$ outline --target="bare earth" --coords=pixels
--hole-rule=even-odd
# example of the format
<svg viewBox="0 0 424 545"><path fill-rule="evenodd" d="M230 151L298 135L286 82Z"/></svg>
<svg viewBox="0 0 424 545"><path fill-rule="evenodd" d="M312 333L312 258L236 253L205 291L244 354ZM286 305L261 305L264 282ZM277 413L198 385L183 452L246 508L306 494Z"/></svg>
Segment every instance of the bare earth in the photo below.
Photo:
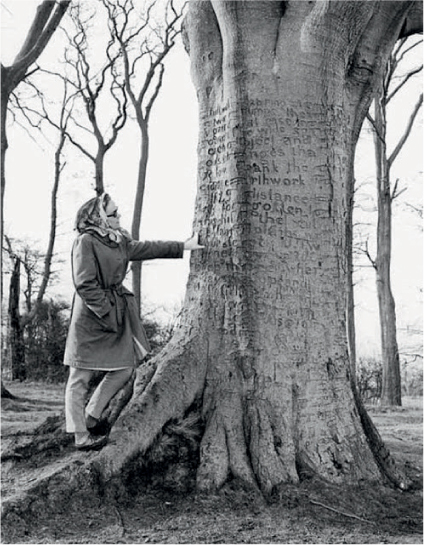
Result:
<svg viewBox="0 0 424 545"><path fill-rule="evenodd" d="M387 487L370 487L365 484L349 489L332 486L322 482L306 481L298 486L290 486L267 504L260 498L229 484L218 495L178 494L151 489L142 490L133 500L118 508L107 504L102 509L66 512L54 519L44 519L27 530L25 535L17 531L18 538L5 537L1 543L74 543L333 543L422 543L422 421L422 399L405 398L402 408L388 409L368 407L371 416L393 455L406 472L412 483L410 490L403 492ZM63 410L63 386L13 382L5 385L19 400L2 400L2 452L6 449L16 435L28 435L48 417L61 414ZM7 461L3 466L3 491L20 485L15 473L13 484L8 477Z"/></svg>

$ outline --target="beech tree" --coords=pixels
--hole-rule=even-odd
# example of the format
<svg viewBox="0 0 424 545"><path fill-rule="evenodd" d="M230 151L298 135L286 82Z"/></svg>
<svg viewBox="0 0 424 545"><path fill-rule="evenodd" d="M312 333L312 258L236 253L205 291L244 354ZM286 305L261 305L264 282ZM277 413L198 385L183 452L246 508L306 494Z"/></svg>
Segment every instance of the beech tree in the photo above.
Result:
<svg viewBox="0 0 424 545"><path fill-rule="evenodd" d="M231 477L267 494L314 474L334 483L381 482L386 478L403 489L408 485L383 445L350 380L345 321L346 268L346 193L359 131L396 39L422 29L421 2L363 1L286 1L191 1L185 24L185 42L192 61L192 74L199 102L198 190L193 223L207 249L192 256L184 306L173 337L163 351L138 372L132 398L116 422L107 446L76 465L71 457L38 480L30 511L42 503L52 509L60 487L103 497L112 486L123 487L169 424L196 415L202 422L196 484L198 491L217 490ZM16 499L5 515L17 512Z"/></svg>

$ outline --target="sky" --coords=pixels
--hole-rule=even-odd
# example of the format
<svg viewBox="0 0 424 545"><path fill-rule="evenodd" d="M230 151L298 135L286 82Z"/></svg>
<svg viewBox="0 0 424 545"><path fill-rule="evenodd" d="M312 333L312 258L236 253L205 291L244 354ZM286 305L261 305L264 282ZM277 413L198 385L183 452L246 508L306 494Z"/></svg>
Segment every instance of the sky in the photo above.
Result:
<svg viewBox="0 0 424 545"><path fill-rule="evenodd" d="M180 41L169 56L163 87L155 105L150 124L151 148L141 230L142 238L148 240L184 240L191 236L196 187L197 141L197 99L190 77L189 59ZM412 135L395 165L393 176L400 179L400 186L407 188L395 205L393 241L393 287L398 313L398 326L401 337L408 326L422 328L422 229L420 220L405 203L422 206L422 110ZM6 165L5 232L13 237L32 241L33 246L42 250L46 247L50 218L49 206L52 176L51 162L52 146L42 137L30 138L26 131L15 124L8 128L9 142ZM73 292L69 255L74 236L73 225L75 214L81 204L93 196L91 165L84 159L74 154L64 172L59 194L59 220L56 250L62 262L56 264L60 279L50 292L70 301ZM166 320L175 315L182 303L189 269L189 257L187 252L183 260L155 260L143 266L143 291L145 298L145 310L161 309L156 315ZM105 168L105 186L119 206L124 227L130 229L137 162L138 131L127 129L118 139L118 144L107 157ZM379 352L379 332L374 270L368 266L360 266L355 274L356 288L356 319L359 355L377 356ZM22 43L34 15L37 2L33 0L1 0L1 57L4 64L11 62ZM362 224L361 229L373 250L374 226L365 226L375 221L372 142L369 135L361 139L357 152L358 207L355 212L355 221ZM412 105L423 84L419 77L407 94L402 96L392 121L391 146L396 141ZM47 47L42 59L52 60L60 46L58 33ZM419 55L415 63L422 61Z"/></svg>

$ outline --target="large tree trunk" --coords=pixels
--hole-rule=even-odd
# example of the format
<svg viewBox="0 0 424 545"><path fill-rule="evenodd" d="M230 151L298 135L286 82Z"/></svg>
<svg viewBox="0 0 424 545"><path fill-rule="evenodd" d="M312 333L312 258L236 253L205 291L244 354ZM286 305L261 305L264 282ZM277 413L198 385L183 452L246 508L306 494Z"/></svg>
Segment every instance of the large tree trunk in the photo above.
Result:
<svg viewBox="0 0 424 545"><path fill-rule="evenodd" d="M34 487L33 497L51 506L59 483L76 491L87 490L104 498L106 484L129 482L129 472L158 440L167 423L198 414L203 424L196 486L201 490L216 490L232 476L268 494L311 473L336 483L356 483L361 480L380 481L382 473L398 486L404 486L402 477L393 465L351 382L345 321L347 189L356 141L375 86L412 2L307 2L207 1L191 2L186 29L200 109L199 168L194 228L199 231L206 250L193 254L184 307L172 340L150 365L151 370L157 365L153 378L138 372L133 397L114 427L110 442L101 452L88 458L82 469L70 465L59 474L57 467Z"/></svg>

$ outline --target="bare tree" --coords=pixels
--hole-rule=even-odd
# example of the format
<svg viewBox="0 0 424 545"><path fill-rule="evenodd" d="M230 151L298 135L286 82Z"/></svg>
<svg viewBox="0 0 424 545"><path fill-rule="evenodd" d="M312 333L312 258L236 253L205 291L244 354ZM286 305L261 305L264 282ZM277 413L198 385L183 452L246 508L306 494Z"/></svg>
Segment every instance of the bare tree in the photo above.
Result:
<svg viewBox="0 0 424 545"><path fill-rule="evenodd" d="M156 15L160 22L155 19L155 11L162 4L155 0L151 1L141 14L137 14L133 0L123 0L116 2L109 0L102 0L108 11L110 28L113 35L120 45L120 50L122 55L126 90L135 112L136 121L140 131L140 141L139 162L131 232L132 237L137 240L140 238L140 229L146 181L147 168L149 156L149 122L153 106L158 96L162 86L165 69L164 60L175 44L175 40L181 31L181 24L182 11L177 11L172 0L167 0L164 4L164 10ZM132 266L132 285L134 294L140 308L141 300L141 262L134 262Z"/></svg>
<svg viewBox="0 0 424 545"><path fill-rule="evenodd" d="M390 153L387 148L388 108L392 100L414 75L422 71L422 65L409 71L405 74L398 76L399 72L402 68L402 62L409 51L421 43L416 41L411 46L406 39L400 40L389 59L382 83L373 102L374 114L367 115L373 131L376 163L376 183L378 208L377 231L377 254L374 260L368 254L376 273L376 281L380 322L382 360L383 364L383 381L381 403L385 405L401 405L401 375L399 353L397 338L395 300L392 292L391 279L392 233L392 206L394 199L400 195L403 190L398 189L398 180L393 183L391 177L391 169L396 159L403 148L411 132L415 120L423 102L423 94L420 95L409 116L403 133Z"/></svg>
<svg viewBox="0 0 424 545"><path fill-rule="evenodd" d="M42 132L41 122L47 121L57 129L59 136L54 153L54 178L51 193L51 204L49 238L46 251L43 255L28 245L22 245L20 250L12 248L11 240L7 238L7 249L10 257L14 263L9 292L9 332L8 339L12 372L12 378L18 378L22 381L25 377L25 351L24 336L25 330L30 330L42 304L52 273L52 264L56 239L57 217L57 199L62 171L65 165L62 156L66 140L66 129L71 113L69 106L69 98L66 84L64 88L64 92L58 121L53 122L46 108L44 95L27 79L28 85L38 99L39 109L29 106L35 100L27 98L22 101L17 93L11 93L10 107L15 118L20 114L30 125ZM24 292L26 311L22 316L20 310L20 279L22 267L26 278L26 285ZM40 271L40 261L44 262Z"/></svg>
<svg viewBox="0 0 424 545"><path fill-rule="evenodd" d="M62 0L58 1L50 0L44 0L38 7L34 20L30 28L25 41L14 61L10 66L5 66L1 63L1 230L3 234L3 217L4 193L6 181L5 176L5 160L8 143L6 129L8 103L11 94L22 81L28 77L31 68L41 55L55 31L58 27L70 3L70 0ZM2 273L2 267L0 273Z"/></svg>
<svg viewBox="0 0 424 545"><path fill-rule="evenodd" d="M93 163L95 172L95 190L98 195L104 193L104 163L106 154L116 142L119 132L125 125L127 118L127 99L125 91L125 84L120 65L120 51L113 36L109 35L104 46L95 43L94 34L104 20L99 10L100 3L88 6L83 3L77 3L70 8L70 19L73 26L72 30L65 29L69 46L65 52L65 63L66 73L59 76L65 79L73 86L76 96L83 104L79 115L72 116L67 133L69 140Z"/></svg>

